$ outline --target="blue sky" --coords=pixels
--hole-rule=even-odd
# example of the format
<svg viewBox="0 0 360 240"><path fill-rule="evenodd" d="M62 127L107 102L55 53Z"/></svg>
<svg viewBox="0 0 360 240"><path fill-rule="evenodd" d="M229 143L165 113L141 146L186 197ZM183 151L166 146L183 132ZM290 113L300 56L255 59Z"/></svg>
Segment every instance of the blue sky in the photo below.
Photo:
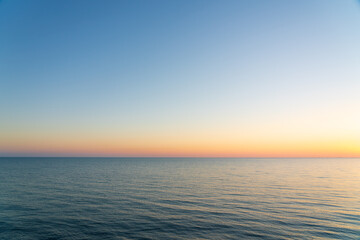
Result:
<svg viewBox="0 0 360 240"><path fill-rule="evenodd" d="M57 140L67 141L79 137L75 144L84 145L90 138L96 146L96 137L105 142L118 142L119 151L111 150L121 156L124 142L136 142L136 149L143 151L152 147L151 139L157 139L158 143L154 148L170 148L164 143L183 144L186 153L186 140L194 139L194 148L212 146L206 139L213 138L242 150L235 143L250 141L265 145L278 138L295 143L318 140L325 139L349 143L360 153L359 125L360 119L360 7L358 2L349 0L281 1L250 0L246 1L38 1L2 0L0 4L0 133L0 153L4 155L27 154L30 148L38 149L36 153L51 154L67 153L67 149L57 148L63 144ZM52 143L53 151L47 151L44 142ZM74 152L87 154L81 147ZM184 139L180 143L175 139Z"/></svg>

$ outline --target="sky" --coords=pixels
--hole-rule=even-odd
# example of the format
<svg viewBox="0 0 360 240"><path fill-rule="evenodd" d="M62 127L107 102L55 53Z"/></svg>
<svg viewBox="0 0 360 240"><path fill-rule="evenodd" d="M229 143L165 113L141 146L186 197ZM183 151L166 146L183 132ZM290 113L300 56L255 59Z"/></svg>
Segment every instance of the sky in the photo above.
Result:
<svg viewBox="0 0 360 240"><path fill-rule="evenodd" d="M214 1L186 0L77 1L1 0L0 5L0 156L67 156L232 157L360 157L360 2L353 0L305 0L301 1L273 0Z"/></svg>

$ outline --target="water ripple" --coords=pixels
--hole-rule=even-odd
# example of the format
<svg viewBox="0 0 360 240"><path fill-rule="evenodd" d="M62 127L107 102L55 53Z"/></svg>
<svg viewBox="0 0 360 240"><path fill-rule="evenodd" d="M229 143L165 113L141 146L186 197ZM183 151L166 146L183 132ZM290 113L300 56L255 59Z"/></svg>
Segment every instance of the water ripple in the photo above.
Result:
<svg viewBox="0 0 360 240"><path fill-rule="evenodd" d="M360 239L360 159L120 159L44 158L40 159L0 158L0 239L75 239L256 239Z"/></svg>

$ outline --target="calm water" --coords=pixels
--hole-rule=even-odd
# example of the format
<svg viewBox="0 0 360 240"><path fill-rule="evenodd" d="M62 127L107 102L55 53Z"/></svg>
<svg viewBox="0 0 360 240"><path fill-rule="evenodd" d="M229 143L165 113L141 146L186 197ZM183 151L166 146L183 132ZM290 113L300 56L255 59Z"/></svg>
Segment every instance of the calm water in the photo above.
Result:
<svg viewBox="0 0 360 240"><path fill-rule="evenodd" d="M335 239L360 239L360 159L136 159L82 158L0 158L0 239L206 239Z"/></svg>

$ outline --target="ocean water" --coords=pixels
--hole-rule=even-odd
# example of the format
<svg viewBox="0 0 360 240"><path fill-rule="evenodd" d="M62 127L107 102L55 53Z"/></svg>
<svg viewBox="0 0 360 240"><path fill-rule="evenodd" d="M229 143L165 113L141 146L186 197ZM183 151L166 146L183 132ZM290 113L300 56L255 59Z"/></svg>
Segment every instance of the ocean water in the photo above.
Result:
<svg viewBox="0 0 360 240"><path fill-rule="evenodd" d="M120 158L0 158L0 239L150 239L360 239L360 159L214 159Z"/></svg>

